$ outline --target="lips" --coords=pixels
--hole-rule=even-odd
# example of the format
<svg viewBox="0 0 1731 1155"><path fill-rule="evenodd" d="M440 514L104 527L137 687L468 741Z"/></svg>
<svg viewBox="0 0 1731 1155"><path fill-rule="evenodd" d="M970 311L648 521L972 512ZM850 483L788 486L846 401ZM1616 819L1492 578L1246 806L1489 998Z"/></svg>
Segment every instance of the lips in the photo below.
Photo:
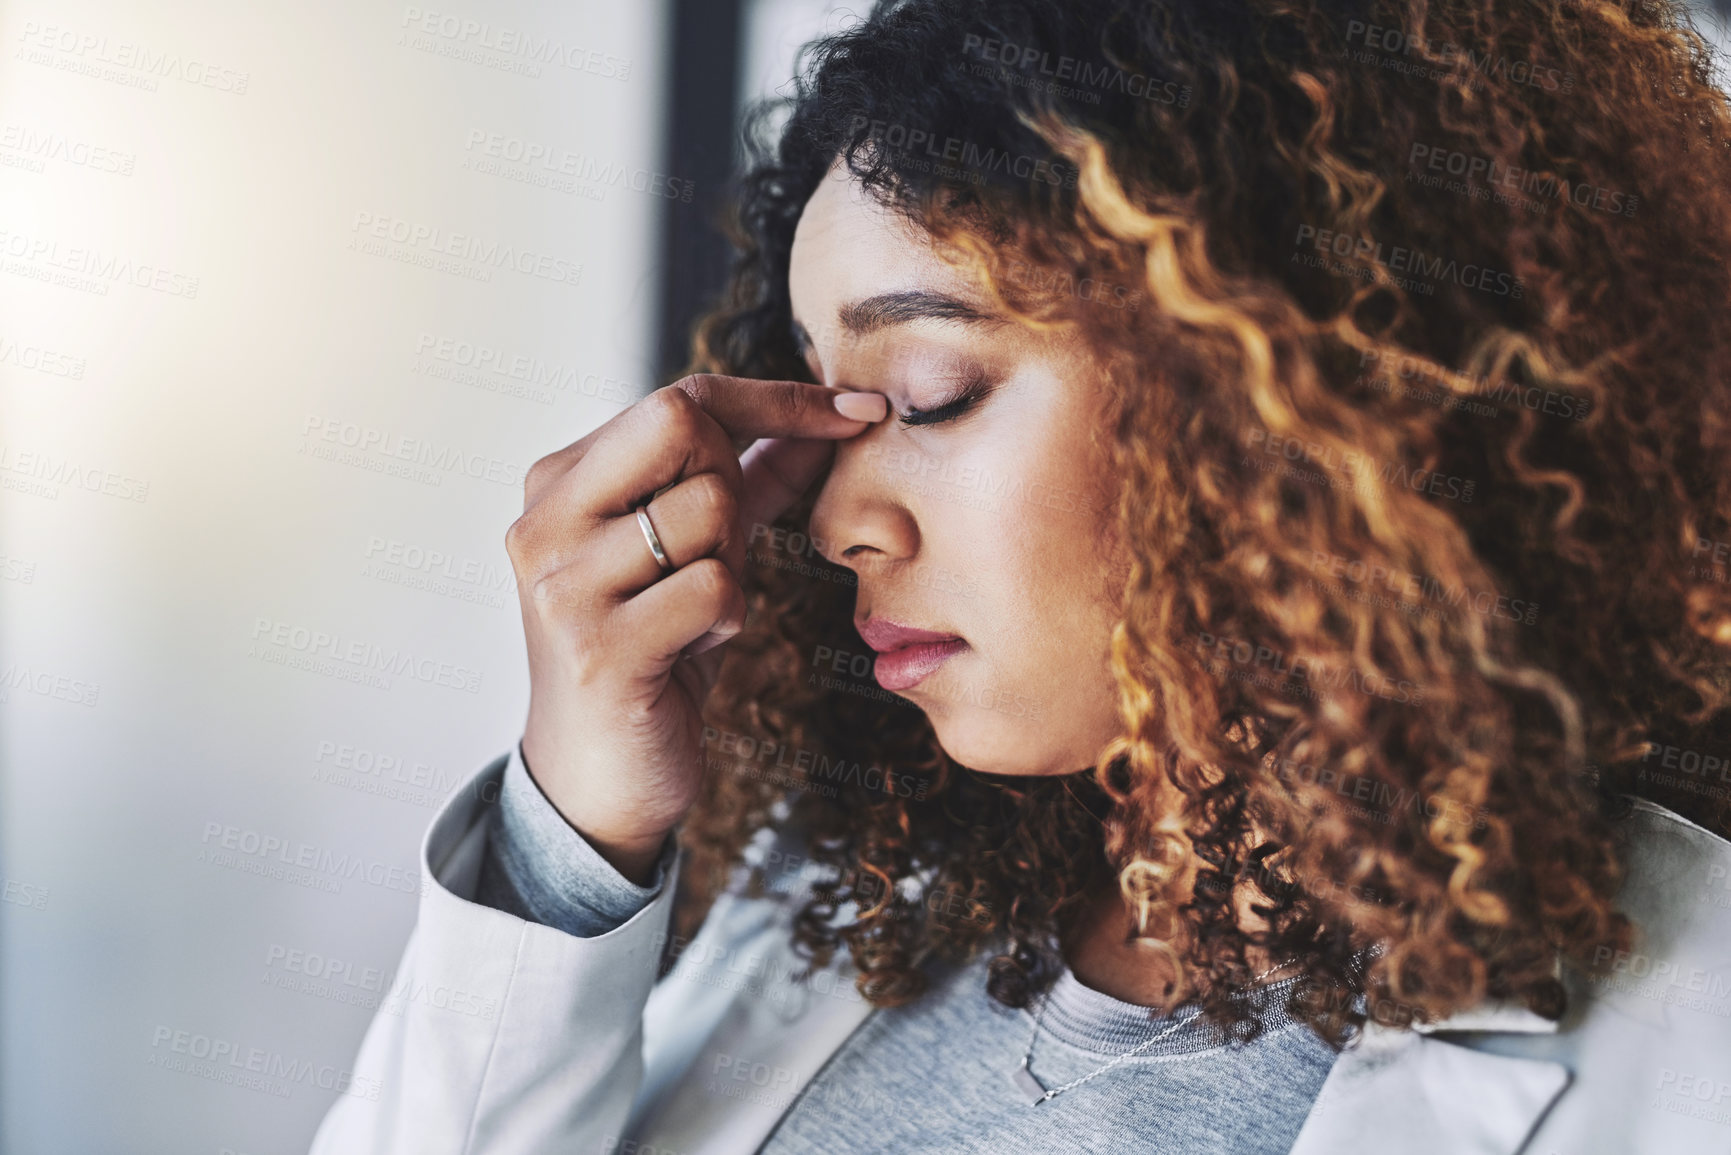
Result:
<svg viewBox="0 0 1731 1155"><path fill-rule="evenodd" d="M878 655L874 668L874 678L885 691L897 692L910 688L926 678L948 660L968 648L968 644L956 635L917 629L882 619L874 618L855 625L862 638Z"/></svg>

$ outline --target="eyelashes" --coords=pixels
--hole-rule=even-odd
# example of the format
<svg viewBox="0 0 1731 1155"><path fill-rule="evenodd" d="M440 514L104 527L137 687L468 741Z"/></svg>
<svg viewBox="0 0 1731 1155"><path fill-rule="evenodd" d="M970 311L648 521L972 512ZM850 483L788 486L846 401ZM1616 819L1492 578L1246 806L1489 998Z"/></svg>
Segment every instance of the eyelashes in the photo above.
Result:
<svg viewBox="0 0 1731 1155"><path fill-rule="evenodd" d="M960 388L952 398L933 408L921 410L911 407L897 418L901 424L908 427L936 425L956 420L974 408L989 395L993 387L981 366L970 366Z"/></svg>

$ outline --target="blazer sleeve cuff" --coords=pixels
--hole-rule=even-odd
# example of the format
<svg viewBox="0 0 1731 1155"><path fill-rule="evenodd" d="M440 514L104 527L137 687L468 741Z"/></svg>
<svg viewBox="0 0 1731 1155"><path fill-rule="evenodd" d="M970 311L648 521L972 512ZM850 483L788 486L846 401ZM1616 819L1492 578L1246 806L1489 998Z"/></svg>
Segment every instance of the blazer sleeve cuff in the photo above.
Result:
<svg viewBox="0 0 1731 1155"><path fill-rule="evenodd" d="M641 886L624 877L556 809L529 773L518 743L509 754L490 821L474 901L578 937L591 937L615 929L654 899L668 882L677 842L670 834L664 843L649 885Z"/></svg>

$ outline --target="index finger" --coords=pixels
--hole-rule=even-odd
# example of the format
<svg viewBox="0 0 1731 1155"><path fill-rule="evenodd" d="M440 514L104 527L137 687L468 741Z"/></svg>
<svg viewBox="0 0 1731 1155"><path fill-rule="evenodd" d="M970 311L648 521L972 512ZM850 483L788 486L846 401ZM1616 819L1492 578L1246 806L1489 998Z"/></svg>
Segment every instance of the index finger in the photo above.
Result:
<svg viewBox="0 0 1731 1155"><path fill-rule="evenodd" d="M887 401L882 394L863 391L843 391L810 383L751 379L715 374L696 374L678 380L671 386L685 392L736 441L775 437L837 440L851 437L887 415Z"/></svg>

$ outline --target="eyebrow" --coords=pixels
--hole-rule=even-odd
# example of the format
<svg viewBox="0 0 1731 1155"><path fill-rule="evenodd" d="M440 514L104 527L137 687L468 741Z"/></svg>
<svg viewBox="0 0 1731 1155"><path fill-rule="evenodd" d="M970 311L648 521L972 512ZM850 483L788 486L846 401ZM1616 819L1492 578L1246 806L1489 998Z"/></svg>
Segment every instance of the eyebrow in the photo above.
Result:
<svg viewBox="0 0 1731 1155"><path fill-rule="evenodd" d="M955 321L967 324L1003 324L1005 319L983 311L954 296L922 290L904 290L880 294L842 305L837 309L837 319L842 328L853 335L861 336L893 326L920 320ZM802 356L812 347L809 334L797 320L792 325L793 338Z"/></svg>

